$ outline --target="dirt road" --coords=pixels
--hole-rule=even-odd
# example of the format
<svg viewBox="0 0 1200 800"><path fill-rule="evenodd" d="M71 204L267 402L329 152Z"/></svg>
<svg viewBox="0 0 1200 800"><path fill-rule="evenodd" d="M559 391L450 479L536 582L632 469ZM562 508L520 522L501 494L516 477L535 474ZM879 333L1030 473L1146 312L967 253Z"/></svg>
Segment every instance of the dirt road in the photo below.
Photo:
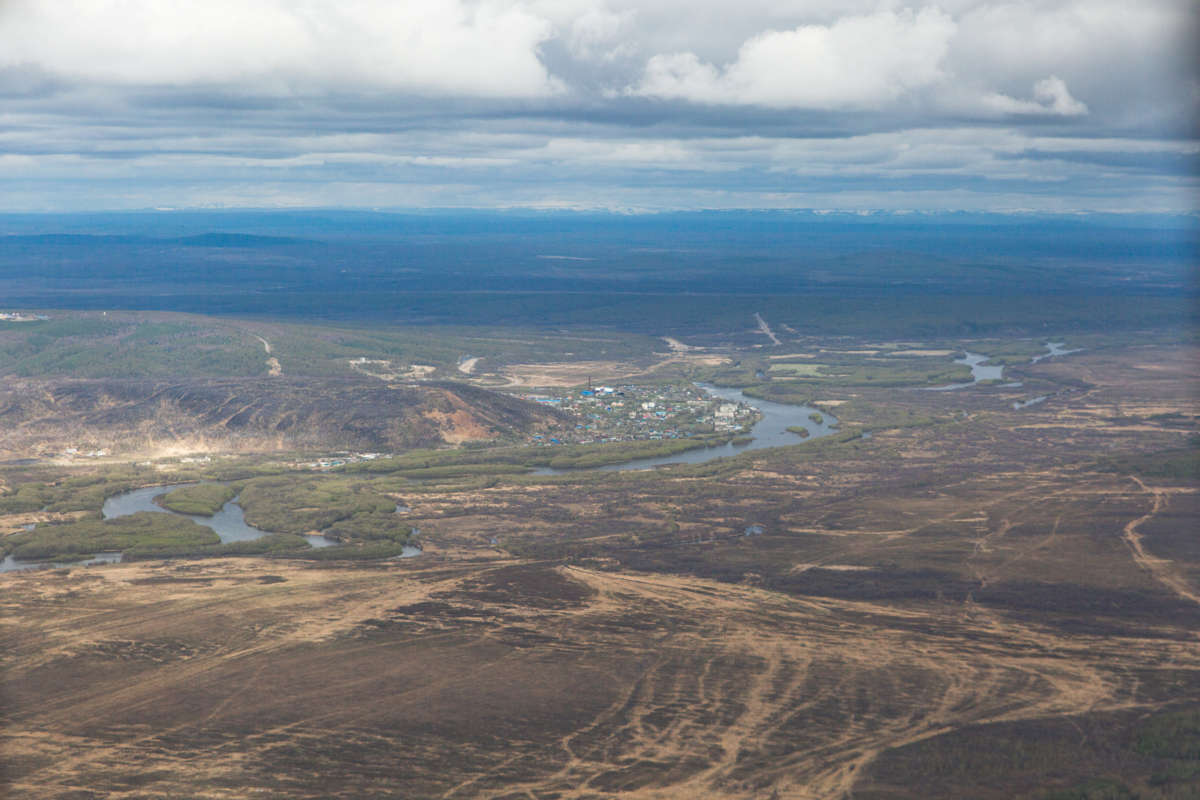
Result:
<svg viewBox="0 0 1200 800"><path fill-rule="evenodd" d="M754 315L758 323L760 331L765 335L769 337L774 345L778 346L782 344L762 317L760 313L755 313Z"/></svg>
<svg viewBox="0 0 1200 800"><path fill-rule="evenodd" d="M1182 598L1200 603L1200 598L1184 577L1170 566L1170 562L1147 553L1142 543L1143 536L1138 531L1139 526L1151 519L1166 508L1168 499L1164 491L1148 487L1139 478L1131 477L1145 493L1153 495L1153 506L1149 513L1130 522L1124 528L1123 537L1135 561L1154 576L1157 580L1174 591Z"/></svg>
<svg viewBox="0 0 1200 800"><path fill-rule="evenodd" d="M281 376L283 373L281 365L276 357L271 357L267 359L266 363L269 368L269 376ZM258 339L263 345L266 353L270 355L272 351L272 346L266 339L254 334L254 338Z"/></svg>
<svg viewBox="0 0 1200 800"><path fill-rule="evenodd" d="M843 799L879 752L977 723L1049 717L1129 704L1139 674L1170 657L1189 671L1200 665L1200 650L1190 641L1144 639L1078 646L1072 637L1010 619L1000 628L954 604L919 609L780 595L748 587L675 576L615 574L543 563L401 565L355 570L247 558L164 567L151 563L4 576L13 604L5 634L10 722L0 752L14 769L14 796L48 796L47 787L96 786L98 773L114 788L149 779L159 794L195 795L218 779L255 791L289 780L291 797L363 796L383 781L405 796L469 798L550 793L671 800L696 797L813 800ZM475 731L504 732L505 747L477 747ZM88 674L86 691L71 676Z"/></svg>
<svg viewBox="0 0 1200 800"><path fill-rule="evenodd" d="M686 353L692 350L701 350L704 348L700 348L689 346L672 337L661 337L666 341L672 352L679 353Z"/></svg>

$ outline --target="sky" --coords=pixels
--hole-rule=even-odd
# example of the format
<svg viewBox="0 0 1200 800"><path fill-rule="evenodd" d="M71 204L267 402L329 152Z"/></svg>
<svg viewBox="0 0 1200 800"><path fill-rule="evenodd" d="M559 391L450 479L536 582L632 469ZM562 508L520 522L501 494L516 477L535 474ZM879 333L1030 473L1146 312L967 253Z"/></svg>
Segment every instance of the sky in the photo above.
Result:
<svg viewBox="0 0 1200 800"><path fill-rule="evenodd" d="M119 0L0 0L0 211L64 211L177 207L532 208L672 209L769 208L1018 211L1120 211L1194 213L1200 208L1200 100L1198 3L1188 0L952 0L923 5L871 0Z"/></svg>

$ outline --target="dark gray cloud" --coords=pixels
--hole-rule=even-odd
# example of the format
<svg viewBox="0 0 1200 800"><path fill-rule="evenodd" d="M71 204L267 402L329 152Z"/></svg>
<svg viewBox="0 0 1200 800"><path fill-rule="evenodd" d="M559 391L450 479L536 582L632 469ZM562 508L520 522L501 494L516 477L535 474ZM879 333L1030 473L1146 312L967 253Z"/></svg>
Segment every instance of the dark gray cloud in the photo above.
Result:
<svg viewBox="0 0 1200 800"><path fill-rule="evenodd" d="M0 174L7 210L219 205L734 207L1195 210L1200 86L1196 73L1196 6L1184 0L958 0L910 6L897 2L770 1L469 0L177 0L8 0L0 5Z"/></svg>

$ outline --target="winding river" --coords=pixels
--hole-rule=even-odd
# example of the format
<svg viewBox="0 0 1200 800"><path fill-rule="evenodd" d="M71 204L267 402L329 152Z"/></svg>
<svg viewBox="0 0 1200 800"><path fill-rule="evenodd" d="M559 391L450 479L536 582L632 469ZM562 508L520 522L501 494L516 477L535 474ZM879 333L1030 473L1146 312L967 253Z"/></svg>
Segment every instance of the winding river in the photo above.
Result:
<svg viewBox="0 0 1200 800"><path fill-rule="evenodd" d="M711 395L732 402L746 402L762 412L764 417L752 427L752 441L693 449L669 456L639 459L627 462L579 469L538 468L531 473L538 475L561 475L581 471L619 471L648 469L671 464L695 464L748 451L797 444L837 433L838 419L827 412L808 406L789 405L745 396L741 389L697 384ZM109 497L103 507L103 516L109 519L143 511L174 513L155 504L154 497L175 489L197 484L187 483L168 486L147 487ZM266 533L247 524L236 497L212 517L193 517L198 523L212 528L224 543L258 538ZM972 386L980 382L1002 380L1003 366L982 366L989 357L967 351L964 358L954 360L971 368L973 381L937 387L919 387L927 391L950 391ZM119 562L120 553L103 553L87 563L41 563L15 562L10 555L0 563L0 572L27 568L75 566ZM1033 364L1045 358L1064 355L1079 351L1062 349L1063 343L1046 343L1049 353L1030 359ZM314 547L325 547L337 543L323 535L305 536ZM422 552L417 548L407 546L400 558L414 557ZM803 438L787 428L804 428L809 435ZM1021 404L1014 404L1015 409L1046 399L1040 397ZM823 418L817 423L809 416L815 413Z"/></svg>
<svg viewBox="0 0 1200 800"><path fill-rule="evenodd" d="M174 514L178 513L164 508L153 502L155 497L179 489L200 485L198 482L148 487L114 495L105 501L102 512L105 519L112 519L145 511ZM243 510L238 504L238 498L234 497L212 516L186 515L198 523L214 530L220 538L221 543L252 540L268 534L245 523ZM317 535L304 536L313 547L326 547L336 544L336 540Z"/></svg>
<svg viewBox="0 0 1200 800"><path fill-rule="evenodd" d="M752 450L797 444L836 433L837 419L827 412L808 406L789 405L745 396L740 389L731 389L699 384L708 394L733 402L747 402L762 412L764 416L752 429L754 438L751 442L693 449L671 456L640 459L627 462L583 469L582 471L618 471L647 469L668 464L695 464ZM102 512L106 520L145 511L160 513L176 513L153 503L155 497L174 490L199 484L194 482L162 486L151 486L114 495L105 501ZM267 534L247 524L236 497L212 517L190 516L198 523L211 528L218 534L222 543L255 539ZM120 562L121 553L102 553L90 562L55 563L15 562L10 555L0 565L0 572L30 568L83 566ZM337 542L324 536L312 535L304 537L315 547L327 547ZM571 474L582 470L542 468L531 473L541 475ZM406 546L400 558L414 557L422 552L416 547ZM787 430L790 426L808 430L809 436L804 438ZM815 413L820 414L823 422L816 422L809 417Z"/></svg>
<svg viewBox="0 0 1200 800"><path fill-rule="evenodd" d="M697 384L711 395L732 402L746 402L763 412L763 418L752 427L752 441L694 449L670 456L640 459L627 462L581 469L588 471L643 470L670 464L695 464L748 451L797 444L837 433L838 420L832 414L812 407L785 404L745 396L740 389ZM158 495L197 483L185 483L168 486L147 487L115 495L107 499L103 507L103 516L109 519L143 511L174 513L155 504L152 500ZM236 497L212 517L193 517L198 523L212 528L224 543L258 538L266 533L247 524ZM985 381L1002 380L1003 366L982 366L988 356L966 352L965 357L954 361L971 367L973 381L937 387L919 387L927 391L945 391L961 389ZM120 553L102 553L90 562L52 563L15 562L10 555L0 563L0 572L49 566L62 567L119 562ZM1062 349L1064 343L1047 342L1048 353L1031 359L1031 363L1079 351ZM534 470L532 474L543 475L569 474L581 470L546 467ZM311 535L305 537L315 547L331 546L337 542L324 536ZM421 553L418 548L406 546L401 558L413 557ZM787 428L803 428L810 434L804 439ZM1045 400L1040 397L1014 406L1018 408ZM809 416L819 413L823 421L815 422Z"/></svg>

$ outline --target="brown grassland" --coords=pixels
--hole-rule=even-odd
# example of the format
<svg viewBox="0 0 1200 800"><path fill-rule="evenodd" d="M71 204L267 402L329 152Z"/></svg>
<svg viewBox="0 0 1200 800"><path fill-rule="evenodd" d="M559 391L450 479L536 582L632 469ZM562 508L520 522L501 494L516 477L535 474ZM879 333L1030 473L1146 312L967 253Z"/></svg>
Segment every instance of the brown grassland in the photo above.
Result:
<svg viewBox="0 0 1200 800"><path fill-rule="evenodd" d="M1200 482L1178 468L1196 456L1198 378L1195 347L1162 342L1111 346L1009 370L1024 388L923 392L858 387L823 391L847 434L690 466L558 476L505 475L412 483L401 496L426 548L419 559L353 564L261 558L147 562L0 574L0 779L5 798L321 797L492 798L888 798L1183 798L1200 796L1200 541ZM1036 393L1050 399L1017 412L1010 403Z"/></svg>

